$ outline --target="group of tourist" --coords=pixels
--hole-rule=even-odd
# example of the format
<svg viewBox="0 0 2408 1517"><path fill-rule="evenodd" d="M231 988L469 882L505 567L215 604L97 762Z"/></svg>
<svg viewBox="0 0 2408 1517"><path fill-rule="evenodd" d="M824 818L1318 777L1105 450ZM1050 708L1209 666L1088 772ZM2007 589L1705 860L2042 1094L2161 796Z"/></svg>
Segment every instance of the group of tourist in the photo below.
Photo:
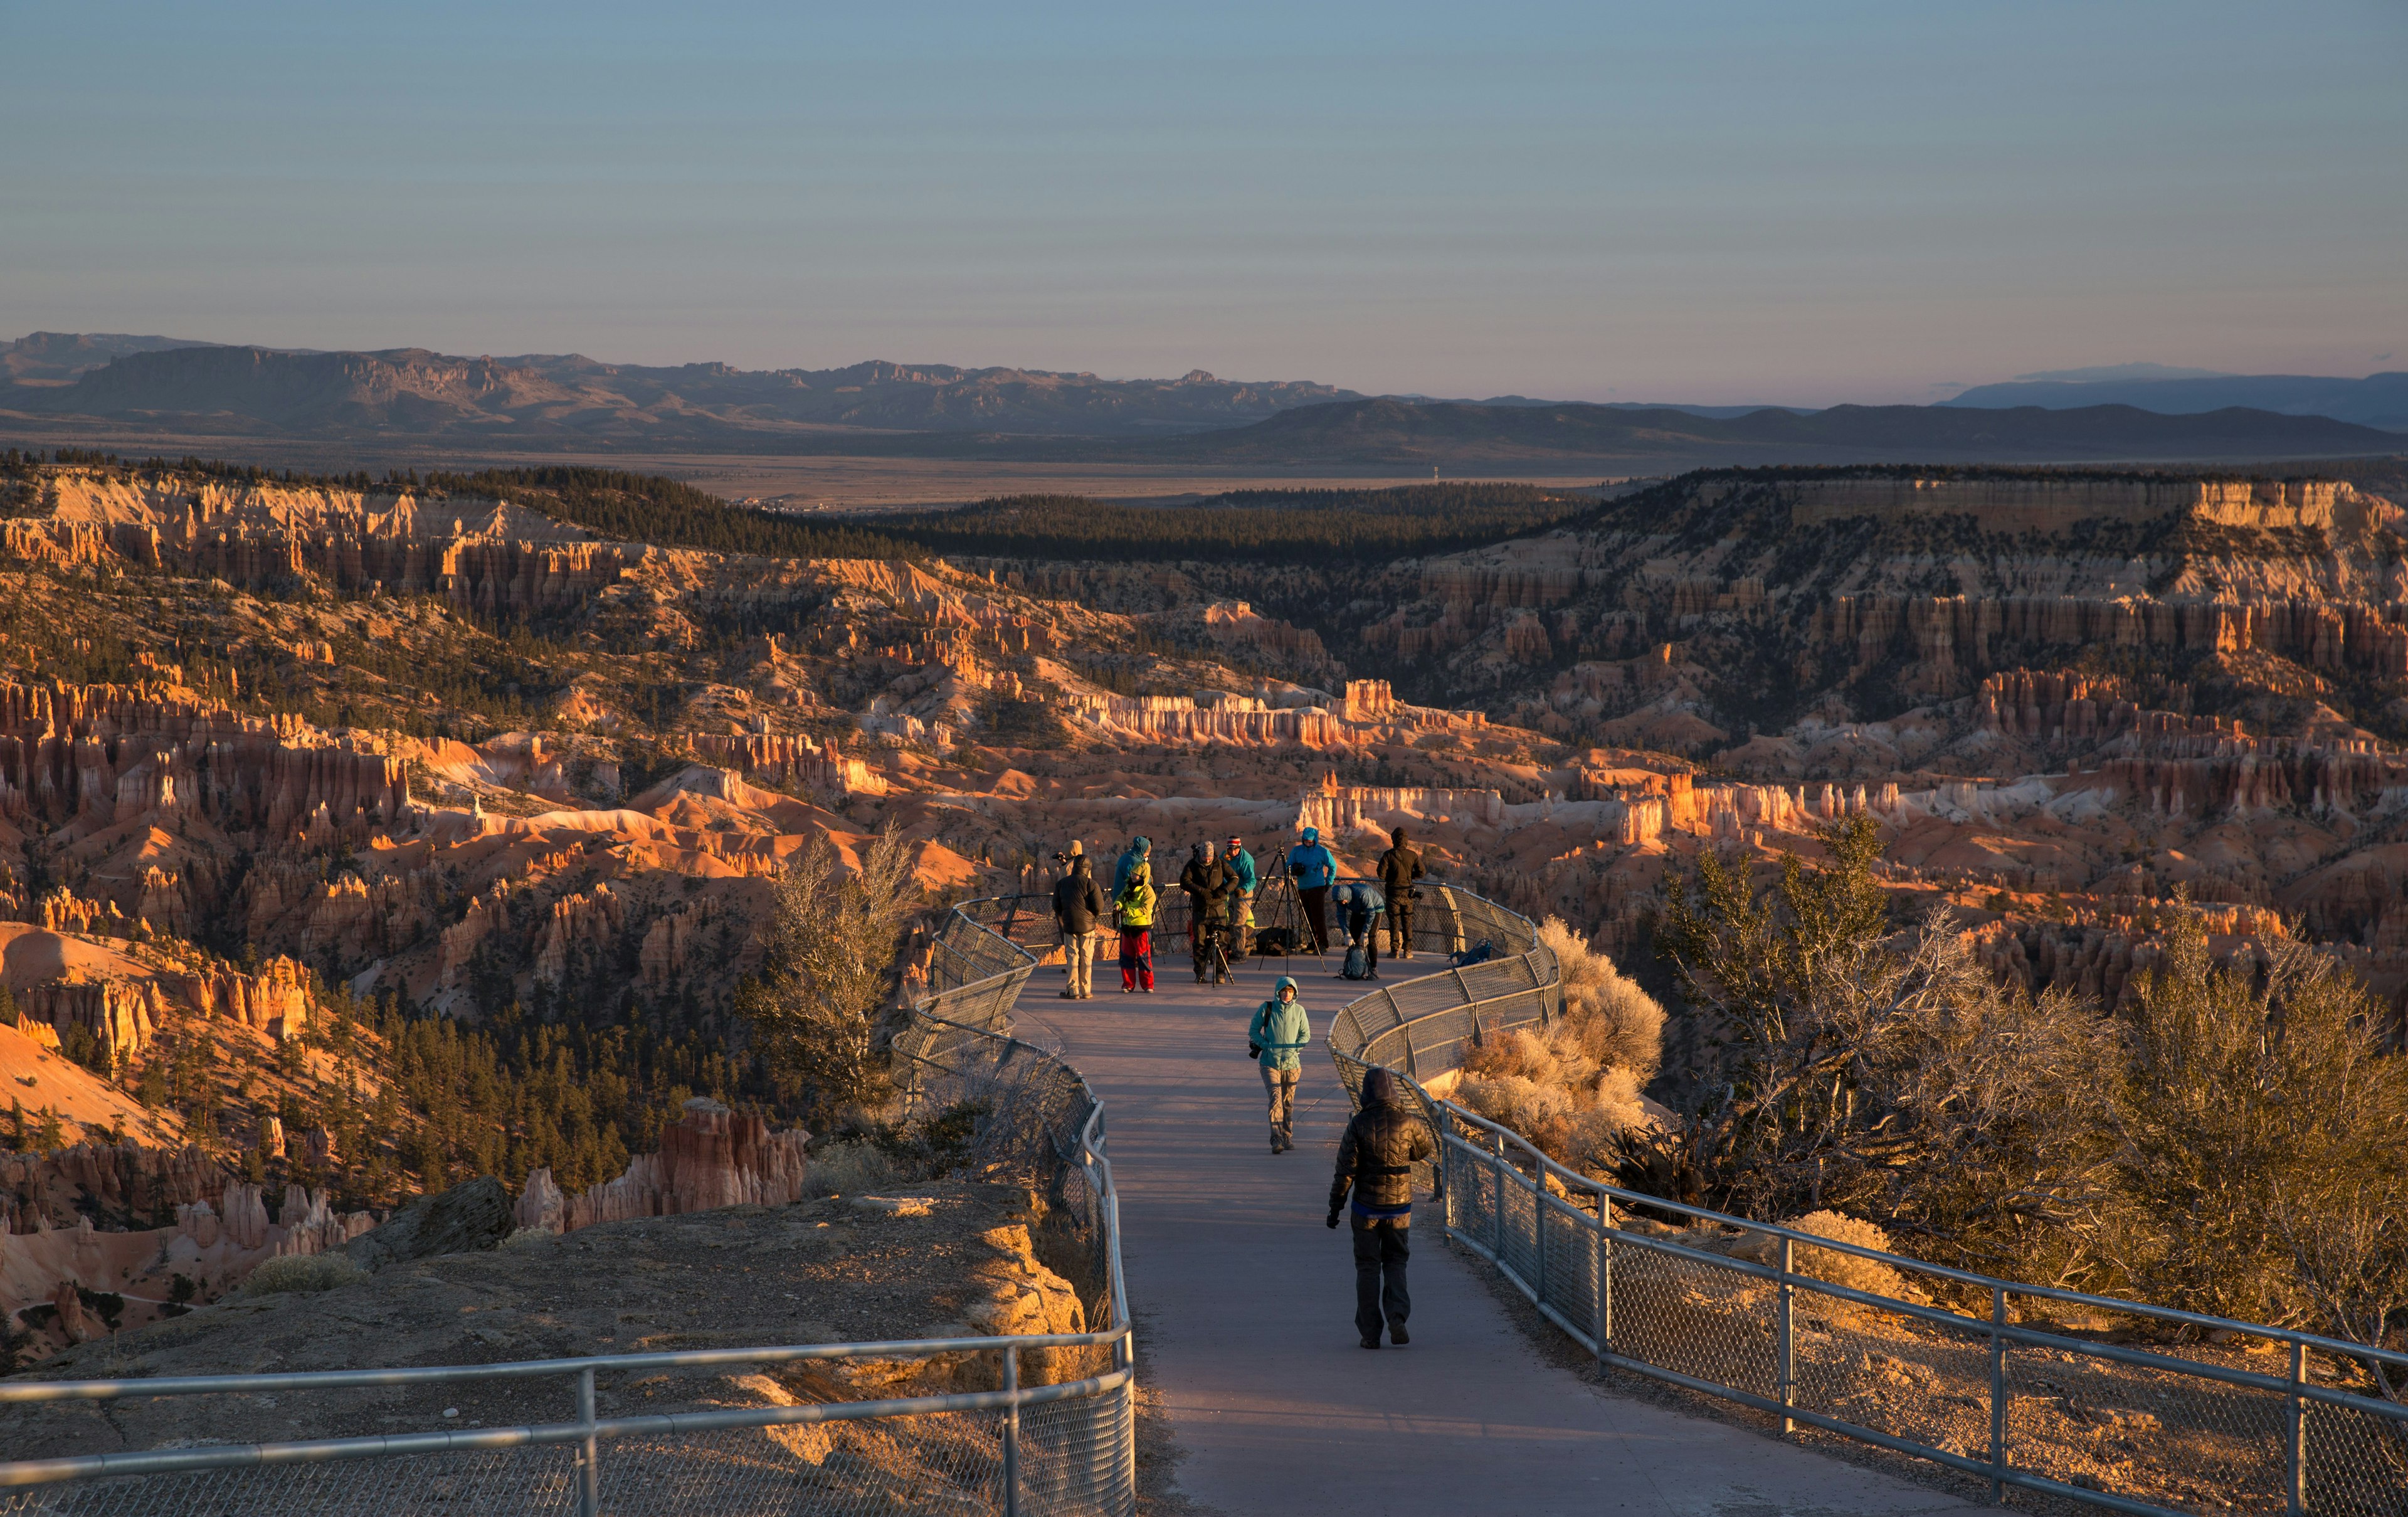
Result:
<svg viewBox="0 0 2408 1517"><path fill-rule="evenodd" d="M1388 1070L1374 1068L1365 1076L1361 1111L1349 1123L1339 1147L1326 1224L1336 1229L1343 1211L1351 1216L1357 1284L1356 1327L1363 1348L1409 1342L1407 1273L1412 1166L1434 1152L1427 1126L1409 1109L1401 1085ZM1152 994L1154 980L1151 936L1160 901L1150 838L1139 835L1119 855L1107 891L1080 841L1069 843L1052 900L1068 969L1063 999L1092 999L1093 966L1108 923L1117 931L1123 994ZM1282 865L1296 889L1315 953L1328 951L1333 904L1349 950L1349 975L1359 960L1375 976L1383 920L1391 958L1411 958L1413 903L1425 865L1401 825L1393 830L1373 879L1339 880L1339 862L1315 827L1306 826ZM1263 878L1255 858L1235 835L1223 843L1197 842L1175 881L1187 897L1189 947L1199 983L1225 983L1255 925L1253 909ZM1293 1150L1296 1098L1312 1030L1295 979L1283 974L1251 1018L1246 1039L1265 1088L1273 1156Z"/></svg>
<svg viewBox="0 0 2408 1517"><path fill-rule="evenodd" d="M1152 935L1160 901L1150 838L1138 835L1117 857L1109 891L1096 876L1082 842L1074 840L1061 856L1068 867L1054 888L1053 908L1068 971L1061 999L1092 999L1093 966L1108 926L1117 933L1123 994L1152 994L1154 979ZM1390 956L1410 959L1412 902L1425 868L1403 826L1396 827L1378 863L1378 880L1339 880L1339 860L1311 825L1283 861L1284 873L1293 880L1314 953L1326 953L1331 945L1330 914L1334 904L1346 944L1362 948L1370 973L1376 975L1379 950L1375 930L1384 919ZM1199 983L1226 983L1233 963L1244 957L1254 928L1254 904L1263 880L1257 861L1238 836L1222 843L1197 842L1175 882L1187 897L1190 956Z"/></svg>

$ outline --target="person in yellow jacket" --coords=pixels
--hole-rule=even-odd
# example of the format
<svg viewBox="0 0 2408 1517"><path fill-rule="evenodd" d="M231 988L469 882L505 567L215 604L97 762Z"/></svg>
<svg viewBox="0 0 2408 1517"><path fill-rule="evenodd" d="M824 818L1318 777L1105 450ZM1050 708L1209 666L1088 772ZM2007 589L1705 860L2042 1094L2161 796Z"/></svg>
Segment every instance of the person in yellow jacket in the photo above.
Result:
<svg viewBox="0 0 2408 1517"><path fill-rule="evenodd" d="M1150 935L1158 897L1151 874L1150 840L1140 836L1123 861L1120 882L1114 897L1115 923L1119 929L1120 960L1124 993L1153 993L1154 976Z"/></svg>

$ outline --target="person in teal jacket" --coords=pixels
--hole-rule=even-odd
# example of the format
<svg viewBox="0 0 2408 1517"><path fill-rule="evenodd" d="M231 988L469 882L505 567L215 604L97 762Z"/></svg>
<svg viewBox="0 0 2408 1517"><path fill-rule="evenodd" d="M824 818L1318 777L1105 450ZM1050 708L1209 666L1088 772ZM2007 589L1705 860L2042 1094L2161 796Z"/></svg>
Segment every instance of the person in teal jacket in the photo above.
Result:
<svg viewBox="0 0 2408 1517"><path fill-rule="evenodd" d="M1327 912L1330 890L1337 874L1337 861L1331 851L1319 840L1318 827L1305 826L1301 842L1287 855L1287 872L1294 878L1301 904L1312 930L1316 953L1326 952L1329 941Z"/></svg>
<svg viewBox="0 0 2408 1517"><path fill-rule="evenodd" d="M1312 1038L1308 1016L1298 1001L1297 980L1283 975L1275 981L1273 997L1259 1006L1250 1024L1248 1039L1251 1055L1258 1059L1268 1098L1271 1152L1276 1155L1293 1149L1293 1112L1302 1065L1302 1052Z"/></svg>

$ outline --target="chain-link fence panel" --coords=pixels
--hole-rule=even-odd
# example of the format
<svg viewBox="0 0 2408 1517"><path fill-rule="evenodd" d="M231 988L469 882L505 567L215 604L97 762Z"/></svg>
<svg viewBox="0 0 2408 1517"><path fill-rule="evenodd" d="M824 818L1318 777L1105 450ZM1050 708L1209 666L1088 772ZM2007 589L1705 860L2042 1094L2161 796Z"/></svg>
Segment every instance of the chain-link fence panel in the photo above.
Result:
<svg viewBox="0 0 2408 1517"><path fill-rule="evenodd" d="M572 1446L554 1446L116 1478L34 1487L0 1495L0 1517L312 1517L335 1513L404 1517L467 1517L481 1513L573 1514L578 1511L577 1452Z"/></svg>
<svg viewBox="0 0 2408 1517"><path fill-rule="evenodd" d="M1940 1459L1998 1481L2163 1512L2251 1511L2408 1517L2408 1409L2373 1395L2364 1363L2380 1359L2395 1381L2408 1381L2408 1355L2071 1293L2038 1291L1632 1194L1553 1164L1526 1140L1430 1095L1426 1083L1458 1068L1480 1040L1560 1013L1558 966L1527 921L1467 891L1426 886L1414 920L1415 949L1487 957L1379 987L1335 1015L1327 1042L1341 1081L1358 1109L1363 1077L1375 1066L1400 1072L1442 1141L1431 1173L1449 1238L1492 1262L1556 1322L1608 1362L1727 1395L1777 1415ZM1784 1236L1792 1249L1864 1260L1864 1269L1830 1277L1880 1287L1857 1293L1779 1266ZM2038 1325L2070 1306L2075 1318L2137 1325L2155 1346L2145 1350ZM1989 1314L1961 1315L1937 1303L1970 1298L1992 1302ZM1691 1219L1678 1228L1633 1219L1628 1209Z"/></svg>

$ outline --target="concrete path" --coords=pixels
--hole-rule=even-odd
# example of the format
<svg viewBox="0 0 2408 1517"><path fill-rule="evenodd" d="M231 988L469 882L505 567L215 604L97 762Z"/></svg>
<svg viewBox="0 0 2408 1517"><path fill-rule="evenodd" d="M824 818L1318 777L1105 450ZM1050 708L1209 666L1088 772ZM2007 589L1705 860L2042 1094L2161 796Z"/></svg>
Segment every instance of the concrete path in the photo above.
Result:
<svg viewBox="0 0 2408 1517"><path fill-rule="evenodd" d="M1164 954L1154 995L1122 995L1114 961L1097 962L1095 1000L1062 1001L1060 969L1040 969L1019 1003L1020 1037L1063 1049L1108 1103L1109 1149L1121 1192L1125 1270L1154 1379L1188 1457L1178 1476L1184 1496L1227 1514L1515 1514L1635 1512L1725 1517L1849 1513L1941 1514L1986 1510L1740 1428L1603 1393L1540 1357L1428 1217L1414 1228L1412 1346L1367 1352L1356 1342L1348 1236L1323 1225L1336 1144L1350 1111L1325 1052L1306 1061L1294 1152L1270 1155L1259 1079L1245 1053L1245 1026L1274 974L1249 966L1229 988L1198 988L1182 958ZM1297 977L1317 1039L1354 987L1314 961L1297 959Z"/></svg>

